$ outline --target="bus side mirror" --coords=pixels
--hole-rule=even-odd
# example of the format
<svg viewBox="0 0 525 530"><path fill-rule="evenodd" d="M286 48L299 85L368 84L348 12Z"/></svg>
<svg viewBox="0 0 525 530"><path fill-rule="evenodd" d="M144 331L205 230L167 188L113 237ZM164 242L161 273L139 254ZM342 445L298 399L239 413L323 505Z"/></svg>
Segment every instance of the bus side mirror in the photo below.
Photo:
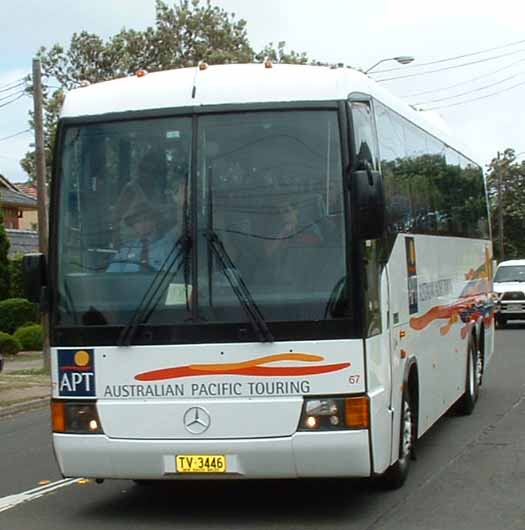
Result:
<svg viewBox="0 0 525 530"><path fill-rule="evenodd" d="M31 302L40 304L42 301L42 293L43 289L47 284L47 271L45 254L40 253L24 254L22 261L23 280L26 299L27 297Z"/></svg>
<svg viewBox="0 0 525 530"><path fill-rule="evenodd" d="M382 175L378 172L373 170L368 162L364 162L360 164L359 169L353 171L350 176L349 189L350 187L352 208L351 221L354 226L354 234L359 239L378 239L382 237L385 229L385 211L384 188Z"/></svg>

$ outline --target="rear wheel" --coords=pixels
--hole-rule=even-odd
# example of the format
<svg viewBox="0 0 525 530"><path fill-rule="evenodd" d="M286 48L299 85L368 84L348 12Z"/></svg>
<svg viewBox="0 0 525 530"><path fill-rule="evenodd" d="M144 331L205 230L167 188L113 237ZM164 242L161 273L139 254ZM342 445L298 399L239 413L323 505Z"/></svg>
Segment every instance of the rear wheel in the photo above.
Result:
<svg viewBox="0 0 525 530"><path fill-rule="evenodd" d="M476 347L474 338L471 336L469 340L467 362L467 369L465 385L465 391L458 403L458 410L460 414L466 415L470 415L474 410L479 393L479 384L481 380L482 370L482 363Z"/></svg>
<svg viewBox="0 0 525 530"><path fill-rule="evenodd" d="M381 478L383 485L388 489L399 489L404 483L408 475L412 455L414 447L415 433L415 414L408 390L403 391L402 406L402 410L400 426L400 438L399 457L397 461L388 468Z"/></svg>

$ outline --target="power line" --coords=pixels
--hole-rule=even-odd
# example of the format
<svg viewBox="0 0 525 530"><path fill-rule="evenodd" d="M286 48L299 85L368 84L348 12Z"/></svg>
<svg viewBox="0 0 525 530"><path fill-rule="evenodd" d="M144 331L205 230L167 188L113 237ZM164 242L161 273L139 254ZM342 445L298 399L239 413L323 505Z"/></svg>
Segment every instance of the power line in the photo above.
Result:
<svg viewBox="0 0 525 530"><path fill-rule="evenodd" d="M23 77L9 82L2 85L0 85L0 89L4 89L9 87L9 86L17 84L22 82L25 83L27 78L28 78L29 73L27 75Z"/></svg>
<svg viewBox="0 0 525 530"><path fill-rule="evenodd" d="M409 78L420 76L443 71L460 68L472 65L490 61L524 52L525 48L519 50L487 58L460 64L423 72L408 74L401 76L392 77L388 78L383 78L375 81L379 82Z"/></svg>
<svg viewBox="0 0 525 530"><path fill-rule="evenodd" d="M384 73L393 71L404 70L408 68L416 68L451 61L464 58L481 54L509 47L520 44L525 43L525 40L514 41L514 42L503 45L465 54L447 58L437 60L419 64L413 64L408 66L389 68L391 69L376 70L373 74L380 73Z"/></svg>
<svg viewBox="0 0 525 530"><path fill-rule="evenodd" d="M25 81L21 81L23 82L19 82L9 87L0 89L0 93L7 92L14 90L22 86L24 86L26 85Z"/></svg>
<svg viewBox="0 0 525 530"><path fill-rule="evenodd" d="M432 107L425 109L421 109L426 111L433 110L437 110L457 106L476 101L484 99L495 96L521 86L525 85L525 81L524 81L496 92L475 98L469 99L461 102L453 103L448 105Z"/></svg>
<svg viewBox="0 0 525 530"><path fill-rule="evenodd" d="M5 141L18 136L26 133L30 131L31 129L29 128L24 130L2 138L0 138L0 142Z"/></svg>
<svg viewBox="0 0 525 530"><path fill-rule="evenodd" d="M25 94L24 92L17 97L7 102L0 105L0 109L5 107L17 101L22 98Z"/></svg>
<svg viewBox="0 0 525 530"><path fill-rule="evenodd" d="M458 94L441 98L431 100L424 102L419 102L413 104L415 105L425 105L430 103L434 103L448 100L478 92L492 87L500 84L524 74L525 70L518 73L493 83L468 91Z"/></svg>
<svg viewBox="0 0 525 530"><path fill-rule="evenodd" d="M0 102L14 97L25 93L25 90L20 90L20 91L4 96L0 97Z"/></svg>
<svg viewBox="0 0 525 530"><path fill-rule="evenodd" d="M486 77L489 77L495 74L508 69L518 64L525 62L525 57L508 65L504 67L495 70L455 84L444 87L422 91L417 92L409 94L402 95L401 98L409 98L428 94L443 91L462 86Z"/></svg>

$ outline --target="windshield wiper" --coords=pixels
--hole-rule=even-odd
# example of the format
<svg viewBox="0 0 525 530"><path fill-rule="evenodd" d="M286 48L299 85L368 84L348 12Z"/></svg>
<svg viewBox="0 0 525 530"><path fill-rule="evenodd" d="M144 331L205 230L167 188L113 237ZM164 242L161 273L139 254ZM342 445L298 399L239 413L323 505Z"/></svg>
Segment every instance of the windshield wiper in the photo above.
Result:
<svg viewBox="0 0 525 530"><path fill-rule="evenodd" d="M119 336L117 342L117 346L130 346L138 326L147 322L162 297L166 285L171 279L177 275L183 265L185 269L184 277L186 294L188 289L188 273L187 258L191 249L192 241L187 232L176 240L173 246L144 294L141 301Z"/></svg>
<svg viewBox="0 0 525 530"><path fill-rule="evenodd" d="M253 298L241 275L239 270L227 252L217 233L213 230L209 228L204 234L209 244L212 251L216 256L226 277L246 314L254 331L260 342L274 342L274 338L269 329L259 308Z"/></svg>

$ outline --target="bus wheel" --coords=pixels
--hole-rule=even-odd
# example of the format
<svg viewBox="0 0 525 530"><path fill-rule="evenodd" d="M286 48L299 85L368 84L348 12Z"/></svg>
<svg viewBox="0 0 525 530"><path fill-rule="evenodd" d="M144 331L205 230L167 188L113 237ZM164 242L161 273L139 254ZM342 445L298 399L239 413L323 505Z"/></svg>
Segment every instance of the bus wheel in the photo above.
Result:
<svg viewBox="0 0 525 530"><path fill-rule="evenodd" d="M465 392L458 402L458 412L463 415L469 415L473 412L479 393L479 384L481 377L482 366L478 359L479 355L476 348L474 338L470 336L468 345L467 368L465 387Z"/></svg>
<svg viewBox="0 0 525 530"><path fill-rule="evenodd" d="M399 489L404 483L408 475L412 455L414 447L414 435L415 431L414 412L408 390L403 391L402 406L402 412L400 426L400 438L399 457L397 461L388 468L386 472L382 475L381 480L385 488L390 489Z"/></svg>

